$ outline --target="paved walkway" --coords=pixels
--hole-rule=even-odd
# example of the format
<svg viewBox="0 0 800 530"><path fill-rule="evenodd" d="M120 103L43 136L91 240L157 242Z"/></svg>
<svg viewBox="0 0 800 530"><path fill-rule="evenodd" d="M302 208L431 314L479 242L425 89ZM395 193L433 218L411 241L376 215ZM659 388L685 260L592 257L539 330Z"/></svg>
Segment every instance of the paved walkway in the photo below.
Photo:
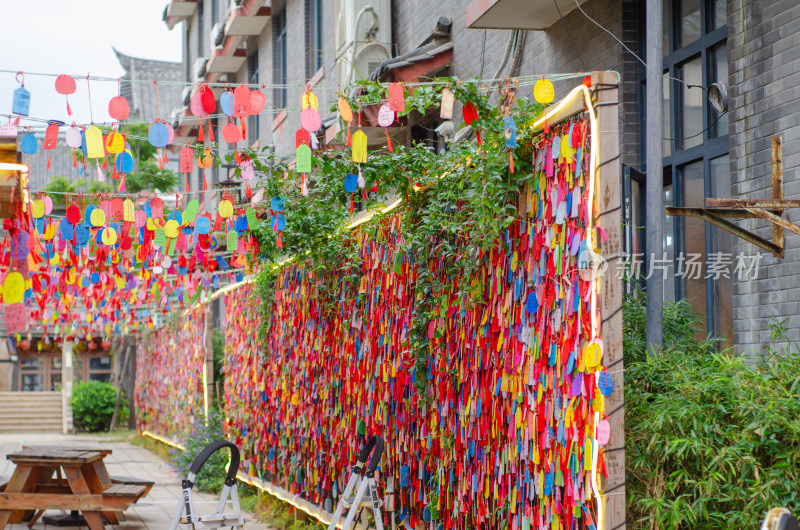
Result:
<svg viewBox="0 0 800 530"><path fill-rule="evenodd" d="M126 521L118 525L107 525L107 528L131 530L164 530L168 529L178 502L181 491L178 477L163 460L146 449L125 442L107 441L99 436L47 434L0 434L0 474L10 478L15 466L4 457L8 454L20 450L22 446L45 445L54 445L108 448L114 451L104 459L110 475L129 476L154 480L155 484L149 494L125 512ZM200 514L214 512L218 497L197 493L195 489L193 493L193 505ZM266 524L254 522L253 514L246 514L247 530L270 530ZM6 530L27 530L27 526L22 524L11 524L6 526ZM54 529L53 525L46 525L40 521L33 526L34 530ZM59 514L55 509L46 513Z"/></svg>

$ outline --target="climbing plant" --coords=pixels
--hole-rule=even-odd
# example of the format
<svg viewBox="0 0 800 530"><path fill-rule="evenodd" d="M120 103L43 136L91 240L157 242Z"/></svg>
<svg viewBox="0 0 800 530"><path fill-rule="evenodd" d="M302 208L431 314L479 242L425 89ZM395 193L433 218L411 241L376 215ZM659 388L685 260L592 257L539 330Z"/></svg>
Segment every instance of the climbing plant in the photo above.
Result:
<svg viewBox="0 0 800 530"><path fill-rule="evenodd" d="M502 240L503 232L516 218L520 189L533 178L530 141L521 141L511 154L504 144L504 117L509 114L516 121L518 139L530 138L536 134L532 125L541 115L543 106L527 99L500 98L504 104L513 101L515 105L497 105L489 96L493 88L472 83L462 83L458 78L437 78L434 83L418 87L407 96L406 110L400 116L416 112L423 114L440 105L442 89L448 88L459 102L473 104L479 117L471 125L482 137L481 146L472 141L450 144L446 151L438 153L424 144L395 147L393 151L370 152L367 162L358 167L352 162L350 151L318 151L312 154L313 171L308 178L309 195L303 197L300 186L301 176L293 166L293 159L280 158L267 149L247 149L217 157L213 149L205 152L214 158L214 165L235 163L236 156L251 160L267 201L274 196L284 198L286 223L279 248L269 208L262 215L263 220L255 231L261 247L260 259L267 264L258 277L257 284L263 310L267 311L274 292L274 278L285 260L302 260L307 273L320 275L327 283L320 293L324 307L334 307L341 294L353 292L349 287L359 280L360 270L357 266L358 249L354 243L354 232L345 228L352 219L349 199L343 185L345 175L359 171L365 180L364 191L359 190L354 200L365 203L366 208L378 209L399 198L405 201L394 212L403 218L400 236L402 253L420 266L414 292L419 303L414 309L421 318L415 318L410 331L412 353L420 364L428 361L425 323L439 313L447 286L423 265L433 258L446 259L449 267L464 272L458 291L461 300L469 300L473 273L481 264L476 258L478 252ZM347 92L346 98L353 109L382 102L387 96L385 85L372 81L362 81ZM383 215L377 215L356 230L375 230ZM425 381L421 378L417 382L424 394ZM263 319L264 325L269 326L272 319ZM511 171L510 156L515 170Z"/></svg>

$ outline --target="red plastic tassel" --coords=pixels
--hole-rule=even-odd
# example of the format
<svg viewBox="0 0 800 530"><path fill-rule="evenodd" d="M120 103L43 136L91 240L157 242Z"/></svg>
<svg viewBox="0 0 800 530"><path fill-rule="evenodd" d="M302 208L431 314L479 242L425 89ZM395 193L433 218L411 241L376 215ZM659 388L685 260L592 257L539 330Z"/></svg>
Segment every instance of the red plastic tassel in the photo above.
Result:
<svg viewBox="0 0 800 530"><path fill-rule="evenodd" d="M513 174L514 172L514 165L513 154L510 150L509 152L509 163L510 173Z"/></svg>
<svg viewBox="0 0 800 530"><path fill-rule="evenodd" d="M283 248L282 239L282 233L283 232L279 231L278 232L276 247L279 248Z"/></svg>
<svg viewBox="0 0 800 530"><path fill-rule="evenodd" d="M547 119L545 119L544 128L544 133L545 135L549 134L550 129L549 126Z"/></svg>
<svg viewBox="0 0 800 530"><path fill-rule="evenodd" d="M205 172L203 172L203 184L202 189L203 191L207 191L207 184Z"/></svg>
<svg viewBox="0 0 800 530"><path fill-rule="evenodd" d="M202 121L199 128L198 138L198 142L200 143L204 143L205 140L204 133L202 125Z"/></svg>
<svg viewBox="0 0 800 530"><path fill-rule="evenodd" d="M168 154L168 150L166 149L164 149L164 163L167 164L169 163Z"/></svg>
<svg viewBox="0 0 800 530"><path fill-rule="evenodd" d="M185 187L186 192L188 192L190 191L189 178L189 174L187 174L186 181L186 189Z"/></svg>
<svg viewBox="0 0 800 530"><path fill-rule="evenodd" d="M158 165L159 169L164 169L164 165L162 157L160 150L159 149L158 156Z"/></svg>
<svg viewBox="0 0 800 530"><path fill-rule="evenodd" d="M390 153L393 153L393 148L390 137L388 133L388 128L385 128L386 137L387 141L387 146Z"/></svg>
<svg viewBox="0 0 800 530"><path fill-rule="evenodd" d="M362 189L363 198L366 202L368 199L367 193L365 189Z"/></svg>
<svg viewBox="0 0 800 530"><path fill-rule="evenodd" d="M213 142L215 141L214 136L213 129L211 125L210 118L209 121L208 127L209 135L209 139L212 143Z"/></svg>
<svg viewBox="0 0 800 530"><path fill-rule="evenodd" d="M67 107L67 111L69 116L71 116L73 113L71 108L68 102L68 98L66 102Z"/></svg>
<svg viewBox="0 0 800 530"><path fill-rule="evenodd" d="M354 207L353 198L352 194L350 194L350 213L354 213Z"/></svg>
<svg viewBox="0 0 800 530"><path fill-rule="evenodd" d="M51 159L50 154L48 151L48 156L46 169L51 169Z"/></svg>
<svg viewBox="0 0 800 530"><path fill-rule="evenodd" d="M246 134L247 129L245 120L242 118L240 118L240 122L242 137L243 141L247 139Z"/></svg>
<svg viewBox="0 0 800 530"><path fill-rule="evenodd" d="M237 152L239 151L237 150L235 150L234 155L237 165L240 165L241 163L241 154Z"/></svg>
<svg viewBox="0 0 800 530"><path fill-rule="evenodd" d="M476 132L477 145L480 146L482 145L482 143L480 133L477 129Z"/></svg>
<svg viewBox="0 0 800 530"><path fill-rule="evenodd" d="M17 116L17 117L14 123L15 126L18 127L20 122L20 116Z"/></svg>
<svg viewBox="0 0 800 530"><path fill-rule="evenodd" d="M75 151L73 151L73 167L77 167L77 159Z"/></svg>
<svg viewBox="0 0 800 530"><path fill-rule="evenodd" d="M346 146L351 146L351 130L348 122L347 131L347 139Z"/></svg>
<svg viewBox="0 0 800 530"><path fill-rule="evenodd" d="M253 193L249 185L247 183L245 191L246 195L248 198L252 198L253 194Z"/></svg>
<svg viewBox="0 0 800 530"><path fill-rule="evenodd" d="M124 193L125 189L125 175L123 172L121 180L119 187L119 191Z"/></svg>
<svg viewBox="0 0 800 530"><path fill-rule="evenodd" d="M104 170L107 170L107 158L104 158L104 162L102 166L103 171Z"/></svg>

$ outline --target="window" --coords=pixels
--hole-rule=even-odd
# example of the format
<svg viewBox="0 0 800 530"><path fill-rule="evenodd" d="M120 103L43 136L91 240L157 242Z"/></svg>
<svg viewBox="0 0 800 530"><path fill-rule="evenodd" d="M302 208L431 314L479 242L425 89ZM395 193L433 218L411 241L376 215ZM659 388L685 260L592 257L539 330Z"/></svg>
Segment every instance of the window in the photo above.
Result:
<svg viewBox="0 0 800 530"><path fill-rule="evenodd" d="M19 363L20 373L20 390L24 392L39 391L43 391L44 375L46 365L40 362L42 360L37 357L20 357Z"/></svg>
<svg viewBox="0 0 800 530"><path fill-rule="evenodd" d="M212 28L217 22L219 17L219 4L218 0L211 0L211 24Z"/></svg>
<svg viewBox="0 0 800 530"><path fill-rule="evenodd" d="M664 0L664 78L664 164L664 205L685 206L703 206L705 197L729 197L731 193L728 148L728 119L726 114L719 115L708 105L706 88L716 81L727 81L727 9L725 0ZM706 316L707 331L732 340L732 288L730 279L711 275L707 267L722 255L729 255L732 247L729 234L696 218L688 217L668 217L665 222L663 248L655 252L666 252L673 260L674 270L664 291L665 299L687 298L695 311ZM702 266L698 274L690 259L698 260ZM640 77L643 94L646 72L642 67ZM644 167L645 150L643 141L641 152ZM641 24L643 34L647 26L643 17ZM641 106L644 121L646 104Z"/></svg>
<svg viewBox="0 0 800 530"><path fill-rule="evenodd" d="M197 8L197 53L198 57L205 57L204 35L205 37L204 0L199 0Z"/></svg>
<svg viewBox="0 0 800 530"><path fill-rule="evenodd" d="M322 15L322 0L306 0L306 78L309 79L323 66Z"/></svg>
<svg viewBox="0 0 800 530"><path fill-rule="evenodd" d="M281 109L286 107L287 101L287 90L285 86L287 82L287 61L286 38L286 10L282 9L278 14L273 17L273 84L278 85L274 89L274 96L273 98L275 106Z"/></svg>
<svg viewBox="0 0 800 530"><path fill-rule="evenodd" d="M257 48L248 58L248 83L254 85L258 85L259 81L259 56ZM249 117L247 127L248 125L248 139L251 144L259 138L259 115L253 115ZM255 90L260 90L260 88L252 88Z"/></svg>

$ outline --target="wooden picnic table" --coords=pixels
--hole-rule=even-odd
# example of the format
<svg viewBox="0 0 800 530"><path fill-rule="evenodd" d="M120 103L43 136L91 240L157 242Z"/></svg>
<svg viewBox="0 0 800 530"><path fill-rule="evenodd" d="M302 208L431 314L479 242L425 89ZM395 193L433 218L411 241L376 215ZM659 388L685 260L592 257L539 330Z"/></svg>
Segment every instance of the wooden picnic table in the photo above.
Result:
<svg viewBox="0 0 800 530"><path fill-rule="evenodd" d="M149 487L141 484L114 483L109 476L103 460L111 450L52 447L30 447L18 452L7 455L7 459L15 463L16 467L12 476L4 488L0 487L0 530L4 529L6 524L27 521L35 522L45 509L53 509L81 511L90 530L104 530L102 515L112 524L118 523L118 513L123 511L149 491Z"/></svg>

